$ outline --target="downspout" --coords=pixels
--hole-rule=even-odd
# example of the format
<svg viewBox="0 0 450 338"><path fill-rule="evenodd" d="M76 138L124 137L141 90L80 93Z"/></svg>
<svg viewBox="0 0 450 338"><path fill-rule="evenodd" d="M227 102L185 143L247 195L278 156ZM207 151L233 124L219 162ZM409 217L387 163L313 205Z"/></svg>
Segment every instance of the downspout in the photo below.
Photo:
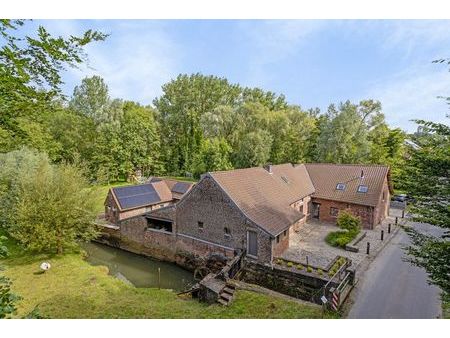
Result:
<svg viewBox="0 0 450 338"><path fill-rule="evenodd" d="M272 271L273 269L273 245L274 239L272 238L270 238L271 244L271 255L270 264Z"/></svg>

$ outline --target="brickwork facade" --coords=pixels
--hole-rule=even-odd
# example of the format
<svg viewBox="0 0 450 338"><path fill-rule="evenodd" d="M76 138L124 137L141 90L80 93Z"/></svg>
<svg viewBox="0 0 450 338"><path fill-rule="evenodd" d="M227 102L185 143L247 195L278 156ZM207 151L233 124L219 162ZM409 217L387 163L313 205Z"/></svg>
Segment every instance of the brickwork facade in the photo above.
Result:
<svg viewBox="0 0 450 338"><path fill-rule="evenodd" d="M295 223L293 227L291 227L291 231L293 231L298 232L303 224L305 224L306 220L307 220L310 213L309 206L311 200L311 196L307 196L302 199L292 204L291 207L301 212L305 215L302 219Z"/></svg>
<svg viewBox="0 0 450 338"><path fill-rule="evenodd" d="M248 222L246 218L234 204L232 200L227 196L213 179L209 177L205 177L201 182L197 184L181 202L177 206L176 226L178 234L184 235L195 238L226 247L243 250L247 248L247 231L255 231L257 235L257 260L266 262L271 261L272 253L271 237L265 232L258 227Z"/></svg>
<svg viewBox="0 0 450 338"><path fill-rule="evenodd" d="M383 185L382 194L380 195L378 203L375 207L343 202L322 199L313 197L311 203L320 204L319 213L319 219L320 221L336 223L336 222L339 211L344 210L348 211L354 215L360 217L363 227L368 229L372 229L379 224L388 216L390 201L390 194L387 177L385 177Z"/></svg>

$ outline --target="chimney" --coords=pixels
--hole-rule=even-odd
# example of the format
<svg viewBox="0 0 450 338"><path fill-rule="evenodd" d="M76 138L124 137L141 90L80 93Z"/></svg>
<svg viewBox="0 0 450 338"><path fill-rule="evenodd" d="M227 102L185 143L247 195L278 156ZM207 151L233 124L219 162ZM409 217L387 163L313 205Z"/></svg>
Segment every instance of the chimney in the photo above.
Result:
<svg viewBox="0 0 450 338"><path fill-rule="evenodd" d="M361 176L360 176L362 180L364 177L364 172L365 171L361 170Z"/></svg>

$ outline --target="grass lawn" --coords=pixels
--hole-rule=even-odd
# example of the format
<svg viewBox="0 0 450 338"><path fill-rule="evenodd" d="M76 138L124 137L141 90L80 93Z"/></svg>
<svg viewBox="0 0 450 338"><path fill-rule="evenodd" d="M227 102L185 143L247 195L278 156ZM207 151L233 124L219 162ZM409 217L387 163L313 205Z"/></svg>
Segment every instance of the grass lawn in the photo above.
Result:
<svg viewBox="0 0 450 338"><path fill-rule="evenodd" d="M445 319L450 319L450 301L444 301L443 299L442 304L442 308L443 316L441 316Z"/></svg>
<svg viewBox="0 0 450 338"><path fill-rule="evenodd" d="M109 184L99 185L97 185L93 186L94 191L96 196L95 211L97 213L102 213L105 211L104 202L106 198L108 192L110 188L119 186L130 185L131 183L124 181L117 181L119 182L114 182Z"/></svg>
<svg viewBox="0 0 450 338"><path fill-rule="evenodd" d="M169 290L161 290L154 288L135 288L107 274L107 268L102 266L92 266L82 259L82 254L68 254L59 257L45 255L25 254L11 241L7 242L10 252L10 257L0 262L6 269L3 273L13 280L13 291L23 298L18 304L18 312L15 317L24 317L37 307L41 316L52 318L321 318L321 309L317 306L292 301L277 297L246 291L237 291L235 299L231 306L225 307L218 305L207 305L190 298L182 298ZM39 274L39 265L43 260L51 262L51 269L43 274Z"/></svg>

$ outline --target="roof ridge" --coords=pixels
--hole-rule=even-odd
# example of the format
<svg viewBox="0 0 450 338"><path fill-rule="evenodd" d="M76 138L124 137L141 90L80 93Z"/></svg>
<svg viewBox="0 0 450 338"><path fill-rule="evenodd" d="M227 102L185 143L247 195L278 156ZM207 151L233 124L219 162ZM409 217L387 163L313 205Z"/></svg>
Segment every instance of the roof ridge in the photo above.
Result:
<svg viewBox="0 0 450 338"><path fill-rule="evenodd" d="M371 167L384 167L389 168L389 165L379 164L361 164L341 163L337 163L319 162L316 162L312 163L300 163L297 165L302 165L300 164L307 165L321 165L340 166L355 166L364 167L362 166Z"/></svg>
<svg viewBox="0 0 450 338"><path fill-rule="evenodd" d="M242 171L248 171L253 169L253 170L257 169L261 169L265 171L267 171L262 167L251 167L247 168L238 168L229 170L225 170L215 171L207 172L207 174L213 174L211 175L222 173L226 173Z"/></svg>

